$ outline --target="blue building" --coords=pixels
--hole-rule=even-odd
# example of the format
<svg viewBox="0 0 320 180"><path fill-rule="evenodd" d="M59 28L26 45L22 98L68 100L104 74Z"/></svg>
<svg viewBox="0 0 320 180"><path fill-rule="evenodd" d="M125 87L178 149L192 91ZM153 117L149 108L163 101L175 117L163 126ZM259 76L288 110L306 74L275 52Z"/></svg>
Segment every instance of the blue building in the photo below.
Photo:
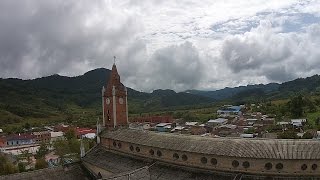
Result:
<svg viewBox="0 0 320 180"><path fill-rule="evenodd" d="M218 110L217 109L217 114L222 116L226 116L239 115L241 114L241 107L239 106L226 106L228 107L224 107Z"/></svg>

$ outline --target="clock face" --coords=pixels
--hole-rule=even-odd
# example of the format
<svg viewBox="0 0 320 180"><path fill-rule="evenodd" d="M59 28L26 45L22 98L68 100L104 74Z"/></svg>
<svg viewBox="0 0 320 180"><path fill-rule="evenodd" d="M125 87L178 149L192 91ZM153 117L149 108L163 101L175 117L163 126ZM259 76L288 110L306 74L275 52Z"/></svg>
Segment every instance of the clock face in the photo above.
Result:
<svg viewBox="0 0 320 180"><path fill-rule="evenodd" d="M119 103L122 104L123 104L124 100L123 102L123 98L119 98Z"/></svg>
<svg viewBox="0 0 320 180"><path fill-rule="evenodd" d="M106 104L110 104L110 99L108 97L106 100Z"/></svg>

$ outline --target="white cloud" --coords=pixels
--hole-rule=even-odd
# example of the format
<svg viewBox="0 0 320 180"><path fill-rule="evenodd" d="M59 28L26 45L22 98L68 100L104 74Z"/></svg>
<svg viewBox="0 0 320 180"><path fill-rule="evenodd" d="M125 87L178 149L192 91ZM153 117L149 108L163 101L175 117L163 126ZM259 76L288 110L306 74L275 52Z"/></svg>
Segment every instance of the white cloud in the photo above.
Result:
<svg viewBox="0 0 320 180"><path fill-rule="evenodd" d="M66 1L38 1L2 0L0 4L0 77L9 77L32 78L58 73L66 75L78 75L94 68L103 67L110 68L113 61L112 57L116 54L118 69L125 84L136 89L148 91L159 88L171 88L179 91L192 88L197 89L216 89L228 86L236 86L256 83L279 82L298 77L312 75L320 71L318 63L319 55L317 48L320 44L319 35L320 25L319 1L277 0L256 0L252 1L246 0L235 1L231 0L201 0L168 1L148 0L137 1L131 0L89 1L78 1L74 0Z"/></svg>

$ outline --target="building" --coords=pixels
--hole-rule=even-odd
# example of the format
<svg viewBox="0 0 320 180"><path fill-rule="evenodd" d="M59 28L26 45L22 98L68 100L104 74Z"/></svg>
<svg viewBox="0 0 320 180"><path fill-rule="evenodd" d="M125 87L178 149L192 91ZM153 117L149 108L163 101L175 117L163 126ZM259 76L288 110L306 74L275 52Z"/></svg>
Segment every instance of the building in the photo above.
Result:
<svg viewBox="0 0 320 180"><path fill-rule="evenodd" d="M211 119L206 123L210 126L216 126L226 124L228 121L228 119L220 118L216 119Z"/></svg>
<svg viewBox="0 0 320 180"><path fill-rule="evenodd" d="M31 134L24 133L22 134L15 134L9 135L6 137L7 145L8 146L26 145L34 144L36 141L36 136Z"/></svg>
<svg viewBox="0 0 320 180"><path fill-rule="evenodd" d="M171 123L160 123L156 125L155 128L157 131L161 132L165 132L170 130L171 128Z"/></svg>
<svg viewBox="0 0 320 180"><path fill-rule="evenodd" d="M77 127L76 129L75 127L75 133L77 138L79 139L84 137L89 136L91 137L91 135L86 135L89 134L96 134L97 130L96 132L96 129L86 128L81 128Z"/></svg>
<svg viewBox="0 0 320 180"><path fill-rule="evenodd" d="M228 107L224 107L218 110L217 109L217 114L220 116L226 117L228 116L232 116L241 115L241 107L239 106L226 106Z"/></svg>
<svg viewBox="0 0 320 180"><path fill-rule="evenodd" d="M51 139L51 133L48 131L41 131L39 132L35 132L31 133L35 136L35 143L39 144L42 143L49 143Z"/></svg>
<svg viewBox="0 0 320 180"><path fill-rule="evenodd" d="M307 121L307 119L291 119L291 124L295 127L302 127L304 124L305 126L305 124Z"/></svg>
<svg viewBox="0 0 320 180"><path fill-rule="evenodd" d="M63 140L64 138L64 133L61 131L57 131L59 132L50 132L50 137L51 135L50 142L52 143L58 140Z"/></svg>
<svg viewBox="0 0 320 180"><path fill-rule="evenodd" d="M168 115L165 115L161 116L152 116L136 117L130 118L130 122L147 123L156 123L154 124L163 123L173 123L173 117Z"/></svg>
<svg viewBox="0 0 320 180"><path fill-rule="evenodd" d="M2 138L0 135L0 148L3 147L5 147L7 144L6 138L3 136Z"/></svg>
<svg viewBox="0 0 320 180"><path fill-rule="evenodd" d="M127 126L128 124L128 116L127 95L127 89L120 81L120 77L117 71L116 65L114 64L113 63L111 74L108 82L106 86L102 88L102 97L103 119L103 126L104 126L110 129L110 128L114 128L117 126Z"/></svg>

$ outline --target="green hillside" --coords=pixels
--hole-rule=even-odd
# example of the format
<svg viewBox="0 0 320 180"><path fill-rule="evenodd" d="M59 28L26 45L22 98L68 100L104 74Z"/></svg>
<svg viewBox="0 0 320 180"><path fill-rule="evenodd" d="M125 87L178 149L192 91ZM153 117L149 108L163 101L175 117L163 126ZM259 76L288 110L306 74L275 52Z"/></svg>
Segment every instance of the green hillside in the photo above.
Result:
<svg viewBox="0 0 320 180"><path fill-rule="evenodd" d="M11 79L0 79L0 127L7 127L13 124L18 124L22 125L26 122L37 124L48 123L54 123L67 120L81 125L95 124L97 117L102 115L101 104L101 87L106 84L111 71L106 69L100 68L88 72L83 75L75 77L67 77L58 75L54 75L31 80ZM171 90L157 90L152 93L147 93L141 92L128 88L129 115L155 111L169 110L173 110L188 106L211 103L214 101L210 98L186 93L177 93Z"/></svg>

